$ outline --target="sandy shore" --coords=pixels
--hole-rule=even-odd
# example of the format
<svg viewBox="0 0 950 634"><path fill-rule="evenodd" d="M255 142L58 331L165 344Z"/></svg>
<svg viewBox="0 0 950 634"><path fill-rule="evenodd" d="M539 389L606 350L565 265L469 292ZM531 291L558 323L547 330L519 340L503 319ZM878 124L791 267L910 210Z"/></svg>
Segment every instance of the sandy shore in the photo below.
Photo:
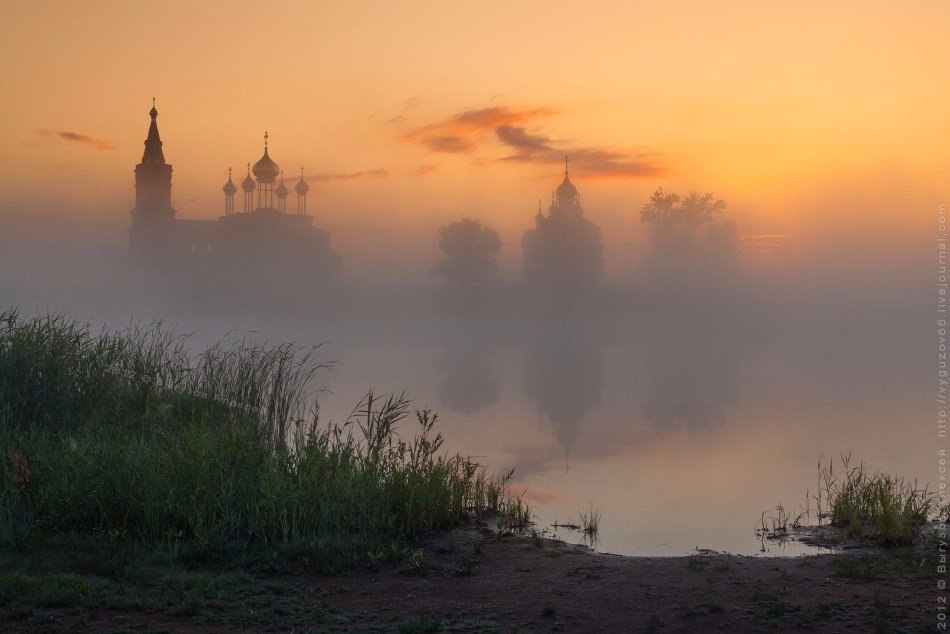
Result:
<svg viewBox="0 0 950 634"><path fill-rule="evenodd" d="M31 620L30 629L117 631L310 631L433 632L437 631L564 632L730 631L911 632L935 631L937 622L936 563L923 552L910 550L872 554L830 555L796 558L758 558L709 553L673 558L638 558L601 554L561 542L511 537L501 538L461 529L426 541L421 558L331 575L283 574L264 575L261 585L280 584L280 601L288 606L283 612L261 602L258 619L242 617L239 623L226 610L211 614L186 615L167 610L89 609L77 614L60 614L43 623ZM294 606L309 605L320 618L306 616ZM252 595L244 600L253 606L256 599Z"/></svg>

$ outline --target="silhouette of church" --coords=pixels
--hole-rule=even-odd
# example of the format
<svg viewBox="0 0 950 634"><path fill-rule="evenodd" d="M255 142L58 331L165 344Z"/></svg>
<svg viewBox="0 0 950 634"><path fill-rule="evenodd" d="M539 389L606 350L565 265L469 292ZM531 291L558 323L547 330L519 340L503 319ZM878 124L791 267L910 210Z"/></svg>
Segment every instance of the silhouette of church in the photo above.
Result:
<svg viewBox="0 0 950 634"><path fill-rule="evenodd" d="M542 213L540 200L534 229L527 231L522 240L524 263L523 275L526 285L552 290L581 290L595 287L600 284L603 268L603 245L599 227L584 217L577 188L571 183L568 172L568 160L565 156L564 179L553 194L547 217Z"/></svg>
<svg viewBox="0 0 950 634"><path fill-rule="evenodd" d="M172 166L166 163L157 124L158 112L154 103L149 113L151 119L142 160L135 168L136 202L131 214L130 249L134 255L167 268L181 267L190 272L204 263L221 272L252 269L259 271L277 268L286 273L332 273L339 269L340 258L330 250L330 233L313 225L313 217L307 213L307 196L310 189L303 176L303 170L294 188L297 198L295 213L287 212L286 202L289 192L278 164L269 156L268 136L265 132L263 156L252 167L249 162L247 175L241 184L244 198L242 211L235 210L234 199L237 189L228 170L228 180L224 186L224 214L214 220L176 218L176 211L171 203Z"/></svg>

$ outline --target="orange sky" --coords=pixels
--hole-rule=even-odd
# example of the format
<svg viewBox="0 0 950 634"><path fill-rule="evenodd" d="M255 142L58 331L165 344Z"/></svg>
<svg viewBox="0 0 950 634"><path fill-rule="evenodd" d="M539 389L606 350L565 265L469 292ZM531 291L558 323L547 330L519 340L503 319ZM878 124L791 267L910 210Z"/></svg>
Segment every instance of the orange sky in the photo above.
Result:
<svg viewBox="0 0 950 634"><path fill-rule="evenodd" d="M291 175L304 165L314 187L310 204L319 224L334 231L337 251L379 251L366 232L389 244L431 243L437 225L472 214L503 232L505 262L518 261L520 234L530 225L539 197L547 200L560 178L562 154L572 154L572 174L588 213L607 233L609 267L633 267L639 243L638 210L655 187L712 190L725 199L744 233L779 235L788 252L807 251L860 227L890 241L930 231L935 205L946 202L946 176L950 171L949 2L753 2L696 0L673 2L480 2L284 2L277 4L232 2L36 2L10 6L0 27L0 183L3 212L55 209L80 216L94 214L125 227L133 196L131 171L141 154L152 96L157 97L166 157L175 167L174 203L182 217L218 216L226 170L259 159L264 129L270 132L272 155Z"/></svg>

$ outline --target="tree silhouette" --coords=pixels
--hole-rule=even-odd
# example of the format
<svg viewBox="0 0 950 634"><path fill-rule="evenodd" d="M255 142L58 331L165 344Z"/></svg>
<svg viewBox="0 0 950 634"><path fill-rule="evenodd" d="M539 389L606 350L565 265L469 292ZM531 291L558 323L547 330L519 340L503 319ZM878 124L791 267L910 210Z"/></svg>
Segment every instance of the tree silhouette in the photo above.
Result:
<svg viewBox="0 0 950 634"><path fill-rule="evenodd" d="M465 218L440 228L439 246L444 257L434 265L433 271L444 277L447 282L464 286L472 286L484 284L493 281L497 275L496 256L502 246L498 232L482 225L480 221L470 218Z"/></svg>
<svg viewBox="0 0 950 634"><path fill-rule="evenodd" d="M719 218L725 208L724 201L715 199L712 193L700 194L692 191L686 196L665 192L659 187L641 211L641 222L646 226L651 249L644 264L644 269L651 280L661 285L696 285L726 279L734 273L737 254L737 224L733 221Z"/></svg>

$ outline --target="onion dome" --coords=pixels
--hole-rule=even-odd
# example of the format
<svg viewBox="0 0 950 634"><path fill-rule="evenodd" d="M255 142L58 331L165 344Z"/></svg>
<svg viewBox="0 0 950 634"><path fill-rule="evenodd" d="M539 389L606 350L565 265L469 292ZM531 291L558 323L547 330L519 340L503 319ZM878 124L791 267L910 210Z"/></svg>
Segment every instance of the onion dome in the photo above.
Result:
<svg viewBox="0 0 950 634"><path fill-rule="evenodd" d="M249 193L253 192L256 187L256 183L250 174L250 165L248 162L248 173L246 177L242 182L241 188L244 192Z"/></svg>
<svg viewBox="0 0 950 634"><path fill-rule="evenodd" d="M310 187L305 181L303 175L303 167L301 167L301 174L300 179L296 185L295 190L299 195L303 195L309 192Z"/></svg>
<svg viewBox="0 0 950 634"><path fill-rule="evenodd" d="M268 150L268 135L265 131L265 143L264 154L261 159L254 164L252 170L259 183L272 183L280 173L279 166L269 157Z"/></svg>
<svg viewBox="0 0 950 634"><path fill-rule="evenodd" d="M230 166L228 171L229 175L228 181L226 183L223 187L223 191L226 195L231 196L235 194L237 190L237 186L233 183L231 175L231 169Z"/></svg>
<svg viewBox="0 0 950 634"><path fill-rule="evenodd" d="M281 171L281 177L280 182L276 188L275 191L276 196L280 199L284 199L288 196L289 191L285 185L283 179L283 174Z"/></svg>
<svg viewBox="0 0 950 634"><path fill-rule="evenodd" d="M565 156L565 168L564 179L557 189L557 199L559 203L562 202L574 203L576 200L578 192L577 188L573 185L569 179L567 164L569 159Z"/></svg>

